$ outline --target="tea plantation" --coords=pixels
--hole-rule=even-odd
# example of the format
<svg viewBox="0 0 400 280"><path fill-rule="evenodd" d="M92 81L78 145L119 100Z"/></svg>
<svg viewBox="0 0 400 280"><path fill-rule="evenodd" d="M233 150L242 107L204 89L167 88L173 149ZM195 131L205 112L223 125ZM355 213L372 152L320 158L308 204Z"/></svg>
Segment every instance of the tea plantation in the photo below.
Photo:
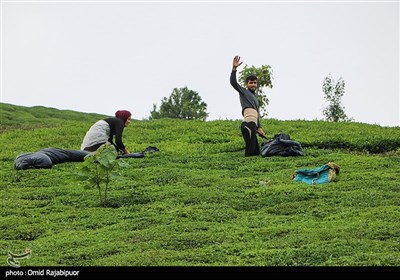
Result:
<svg viewBox="0 0 400 280"><path fill-rule="evenodd" d="M305 157L244 157L244 144L240 131L240 120L190 121L171 119L149 120L134 120L124 133L124 141L131 152L140 152L150 145L159 148L160 152L146 153L144 158L124 159L130 166L117 169L119 175L110 182L108 207L100 206L97 188L88 188L85 182L77 180L77 174L82 162L55 164L52 169L15 170L13 164L17 155L50 147L78 149L87 130L94 122L106 116L40 107L29 108L0 103L1 128L0 133L0 204L0 266L7 266L8 251L19 255L29 248L32 253L30 258L20 260L21 266L286 266L400 266L400 127L385 127L354 122L338 123L319 121L282 121L274 119L261 120L268 138L283 132L302 144ZM310 185L292 181L291 176L297 169L318 167L328 162L333 162L341 166L339 180L328 184Z"/></svg>

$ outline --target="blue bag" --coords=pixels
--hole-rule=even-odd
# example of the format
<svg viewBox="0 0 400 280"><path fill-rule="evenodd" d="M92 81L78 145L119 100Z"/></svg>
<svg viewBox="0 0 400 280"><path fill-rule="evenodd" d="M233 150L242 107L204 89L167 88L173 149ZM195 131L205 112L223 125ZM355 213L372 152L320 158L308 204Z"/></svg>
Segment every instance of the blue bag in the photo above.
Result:
<svg viewBox="0 0 400 280"><path fill-rule="evenodd" d="M328 163L314 169L302 169L296 170L292 177L293 180L299 182L303 182L311 185L316 184L320 184L337 181L339 179L338 176L340 171L340 167L336 164L332 162L328 162Z"/></svg>

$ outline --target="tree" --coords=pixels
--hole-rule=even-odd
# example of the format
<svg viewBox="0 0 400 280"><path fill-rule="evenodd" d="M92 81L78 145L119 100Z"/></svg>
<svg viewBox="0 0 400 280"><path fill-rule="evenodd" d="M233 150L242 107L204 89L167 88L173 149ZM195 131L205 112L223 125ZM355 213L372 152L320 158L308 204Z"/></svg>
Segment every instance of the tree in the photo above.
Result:
<svg viewBox="0 0 400 280"><path fill-rule="evenodd" d="M250 67L246 64L243 69L239 72L240 78L239 76L239 81L242 85L242 86L246 87L246 83L245 80L247 76L253 75L257 76L257 81L258 87L256 93L260 106L260 113L261 117L267 116L266 107L269 103L269 100L264 91L267 87L271 88L273 87L272 82L272 68L268 65L263 65L257 69L254 65Z"/></svg>
<svg viewBox="0 0 400 280"><path fill-rule="evenodd" d="M328 106L323 109L323 113L327 121L339 122L340 121L349 121L352 120L346 116L345 112L345 108L342 104L341 100L344 94L345 90L345 81L340 77L336 83L332 77L330 73L323 81L323 87L324 99L329 102Z"/></svg>
<svg viewBox="0 0 400 280"><path fill-rule="evenodd" d="M77 174L77 179L85 183L87 188L93 187L97 188L99 193L100 205L104 207L111 205L107 198L110 182L115 179L120 175L114 171L119 167L127 167L130 165L122 159L117 159L118 154L114 146L107 144L103 144L100 148L86 156L84 161L79 168L79 172Z"/></svg>
<svg viewBox="0 0 400 280"><path fill-rule="evenodd" d="M204 120L208 117L208 113L206 112L207 104L203 102L200 96L196 91L190 90L186 87L182 88L174 88L169 98L164 97L161 103L159 110L157 112L157 108L156 104L153 104L153 109L149 118L150 119L171 118L175 118L189 120Z"/></svg>

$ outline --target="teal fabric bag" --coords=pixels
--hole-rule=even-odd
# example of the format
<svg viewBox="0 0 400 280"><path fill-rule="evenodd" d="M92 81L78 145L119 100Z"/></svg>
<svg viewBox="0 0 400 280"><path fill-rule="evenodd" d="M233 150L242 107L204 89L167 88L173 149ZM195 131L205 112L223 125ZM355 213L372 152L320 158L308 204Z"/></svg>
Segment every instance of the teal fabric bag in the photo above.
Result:
<svg viewBox="0 0 400 280"><path fill-rule="evenodd" d="M338 180L338 175L340 170L339 166L332 162L323 165L317 168L311 169L302 169L296 170L292 177L293 181L302 182L312 185L317 184L322 184Z"/></svg>

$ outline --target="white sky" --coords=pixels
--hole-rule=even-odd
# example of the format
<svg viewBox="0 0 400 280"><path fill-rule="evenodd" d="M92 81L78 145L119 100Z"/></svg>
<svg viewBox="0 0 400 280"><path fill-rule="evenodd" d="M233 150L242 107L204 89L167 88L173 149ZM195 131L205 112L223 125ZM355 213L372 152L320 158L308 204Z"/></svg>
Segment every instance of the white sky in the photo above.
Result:
<svg viewBox="0 0 400 280"><path fill-rule="evenodd" d="M174 88L187 87L198 92L208 107L209 119L242 119L238 95L230 85L229 80L233 56L240 55L244 64L259 66L267 64L273 68L273 89L266 89L271 104L267 107L268 118L284 120L304 119L308 120L323 119L322 109L327 103L323 100L322 81L330 73L336 80L342 76L346 83L343 104L347 115L358 122L391 126L400 126L399 71L399 1L338 1L255 1L251 2L215 1L180 2L176 1L41 1L1 0L1 102L27 106L39 105L64 109L113 115L116 110L129 109L135 119L148 118L154 104L160 105L162 98L170 96Z"/></svg>

